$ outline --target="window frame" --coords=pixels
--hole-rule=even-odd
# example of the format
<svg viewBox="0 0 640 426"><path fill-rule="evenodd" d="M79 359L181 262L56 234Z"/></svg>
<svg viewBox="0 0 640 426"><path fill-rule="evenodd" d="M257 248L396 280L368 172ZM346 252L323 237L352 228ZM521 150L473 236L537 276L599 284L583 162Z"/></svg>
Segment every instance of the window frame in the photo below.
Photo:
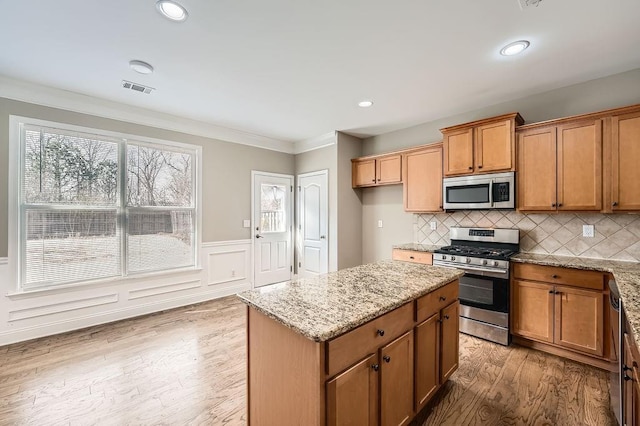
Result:
<svg viewBox="0 0 640 426"><path fill-rule="evenodd" d="M111 282L184 271L201 270L200 254L202 241L201 228L202 210L201 206L202 150L201 146L100 129L19 116L10 115L9 120L9 233L8 246L10 277L14 287L10 293L18 294L75 287L82 287L91 284L107 283ZM49 282L25 285L26 271L26 226L23 219L27 209L35 206L23 202L22 188L25 171L25 130L29 126L50 128L68 133L77 133L98 138L117 143L118 172L117 185L119 193L115 206L108 206L77 204L35 204L36 208L48 211L60 209L79 210L116 210L116 230L119 234L118 239L120 269L119 274L104 278L79 279L70 282L56 283ZM193 265L133 272L128 271L129 256L127 250L128 225L127 218L131 211L191 211L193 224L192 251ZM175 152L183 152L192 155L192 198L190 207L166 206L127 206L127 149L129 145L145 146L157 149L164 149Z"/></svg>

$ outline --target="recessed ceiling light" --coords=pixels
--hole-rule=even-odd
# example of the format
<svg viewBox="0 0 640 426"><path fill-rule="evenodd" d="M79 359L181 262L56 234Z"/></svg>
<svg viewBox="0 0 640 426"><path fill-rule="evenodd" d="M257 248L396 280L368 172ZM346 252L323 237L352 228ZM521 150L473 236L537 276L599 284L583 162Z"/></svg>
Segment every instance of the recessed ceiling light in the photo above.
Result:
<svg viewBox="0 0 640 426"><path fill-rule="evenodd" d="M151 65L143 61L137 60L132 60L129 62L130 68L139 73L144 74L149 74L153 73L154 69Z"/></svg>
<svg viewBox="0 0 640 426"><path fill-rule="evenodd" d="M188 15L187 10L181 5L171 0L158 0L156 4L157 9L166 17L171 20L176 21L183 21L187 19Z"/></svg>
<svg viewBox="0 0 640 426"><path fill-rule="evenodd" d="M524 40L520 40L509 44L505 46L500 50L500 54L504 56L513 56L518 54L522 52L529 47L530 44L529 41Z"/></svg>
<svg viewBox="0 0 640 426"><path fill-rule="evenodd" d="M365 108L369 107L373 105L373 102L369 100L362 100L364 101L360 101L358 104L359 107Z"/></svg>

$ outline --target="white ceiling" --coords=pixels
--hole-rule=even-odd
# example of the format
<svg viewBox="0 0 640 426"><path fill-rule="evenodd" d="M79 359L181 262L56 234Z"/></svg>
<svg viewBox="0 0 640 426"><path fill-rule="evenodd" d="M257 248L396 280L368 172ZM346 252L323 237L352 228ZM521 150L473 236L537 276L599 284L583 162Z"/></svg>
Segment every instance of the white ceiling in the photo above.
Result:
<svg viewBox="0 0 640 426"><path fill-rule="evenodd" d="M532 94L640 67L640 0L543 0L537 8L521 10L516 0L345 0L340 1L270 0L180 0L191 14L185 23L170 22L157 12L154 0L0 0L0 75L122 103L286 141L306 140L337 129L366 137ZM531 47L519 57L505 58L497 53L502 46L517 39L531 40ZM120 87L122 78L157 88L150 96L125 90ZM150 76L138 74L127 67L131 58L150 62L157 70ZM373 99L374 106L365 110L356 105L361 99Z"/></svg>

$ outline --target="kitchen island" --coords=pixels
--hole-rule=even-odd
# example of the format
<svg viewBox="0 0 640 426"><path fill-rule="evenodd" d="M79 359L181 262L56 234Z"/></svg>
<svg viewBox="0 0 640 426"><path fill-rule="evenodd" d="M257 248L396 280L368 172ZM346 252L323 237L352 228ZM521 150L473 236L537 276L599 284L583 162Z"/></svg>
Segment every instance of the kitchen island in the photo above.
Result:
<svg viewBox="0 0 640 426"><path fill-rule="evenodd" d="M382 261L326 274L315 278L302 279L241 293L239 298L247 304L248 388L248 424L308 425L361 424L407 424L458 367L458 278L463 274L457 270L397 261Z"/></svg>

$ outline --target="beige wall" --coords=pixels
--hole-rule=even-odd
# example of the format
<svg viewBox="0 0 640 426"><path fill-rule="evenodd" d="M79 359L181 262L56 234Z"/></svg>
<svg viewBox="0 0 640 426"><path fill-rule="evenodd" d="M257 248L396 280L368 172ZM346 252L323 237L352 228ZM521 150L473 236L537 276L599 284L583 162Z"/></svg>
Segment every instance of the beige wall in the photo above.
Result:
<svg viewBox="0 0 640 426"><path fill-rule="evenodd" d="M338 240L337 236L338 224L338 207L337 184L338 180L337 163L337 145L334 140L334 144L326 147L299 154L295 156L295 170L296 175L327 169L329 185L328 191L329 205L329 222L328 226L329 244L329 271L334 271L338 269Z"/></svg>
<svg viewBox="0 0 640 426"><path fill-rule="evenodd" d="M338 180L337 184L338 200L338 269L348 268L362 264L362 213L361 190L353 190L352 185L352 177L351 158L361 157L362 141L355 137L338 132L338 142L337 146L338 152L337 162Z"/></svg>
<svg viewBox="0 0 640 426"><path fill-rule="evenodd" d="M251 170L256 170L290 174L294 173L294 159L293 155L176 132L83 114L0 98L0 257L7 257L8 207L8 163L9 141L9 115L16 115L93 128L173 141L203 146L202 198L203 202L202 219L202 242L234 240L250 238L250 228L242 228L242 219L251 219Z"/></svg>
<svg viewBox="0 0 640 426"><path fill-rule="evenodd" d="M518 110L528 123L640 103L640 68L631 71L503 103L496 105L366 139L363 143L363 155L376 154L441 140L440 128ZM391 248L394 244L412 242L414 218L403 210L401 184L394 187L363 189L363 263L391 257ZM385 227L381 230L377 228L377 222L381 218ZM388 228L386 224L393 224L393 228Z"/></svg>

